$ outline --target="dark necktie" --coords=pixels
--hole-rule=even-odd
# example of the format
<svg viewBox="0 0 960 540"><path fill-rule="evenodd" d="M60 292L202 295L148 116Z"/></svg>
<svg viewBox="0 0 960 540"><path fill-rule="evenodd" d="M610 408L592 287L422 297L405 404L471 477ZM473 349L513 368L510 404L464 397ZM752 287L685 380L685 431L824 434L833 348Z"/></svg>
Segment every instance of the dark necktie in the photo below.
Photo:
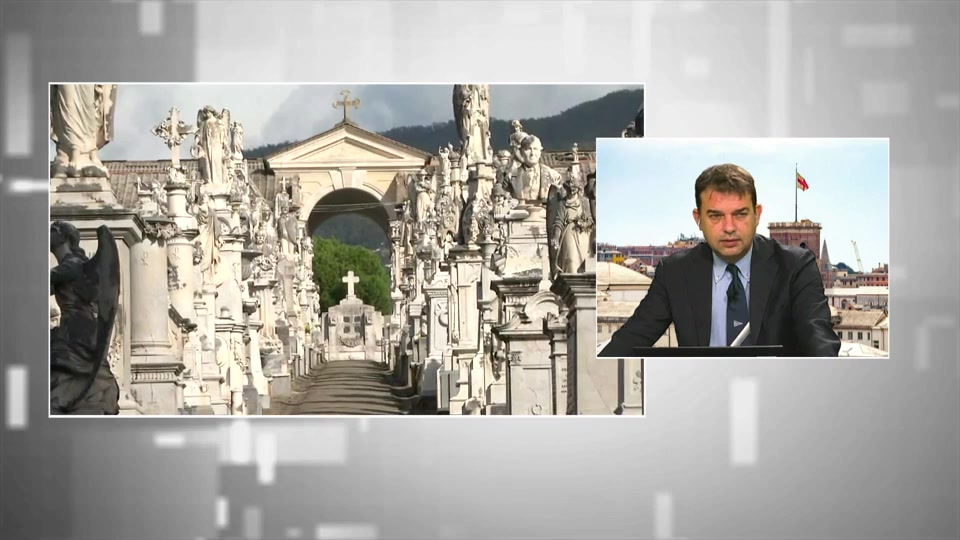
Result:
<svg viewBox="0 0 960 540"><path fill-rule="evenodd" d="M739 276L739 270L737 266L733 264L728 264L727 271L732 275L732 280L727 291L727 345L731 344L743 329L744 325L749 321L749 314L745 290Z"/></svg>

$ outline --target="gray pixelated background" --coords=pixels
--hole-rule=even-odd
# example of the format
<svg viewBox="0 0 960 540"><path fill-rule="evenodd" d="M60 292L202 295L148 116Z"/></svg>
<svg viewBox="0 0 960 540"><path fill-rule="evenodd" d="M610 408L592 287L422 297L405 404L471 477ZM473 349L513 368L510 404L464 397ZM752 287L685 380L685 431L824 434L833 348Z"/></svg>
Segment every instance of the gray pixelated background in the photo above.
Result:
<svg viewBox="0 0 960 540"><path fill-rule="evenodd" d="M357 2L141 1L2 3L3 77L0 220L2 287L2 538L168 539L173 538L957 538L960 534L960 365L958 351L960 240L960 5L956 2ZM647 417L609 418L185 419L47 419L47 82L66 81L646 82L647 136L889 136L891 143L891 248L893 349L889 359L797 360L647 360Z"/></svg>

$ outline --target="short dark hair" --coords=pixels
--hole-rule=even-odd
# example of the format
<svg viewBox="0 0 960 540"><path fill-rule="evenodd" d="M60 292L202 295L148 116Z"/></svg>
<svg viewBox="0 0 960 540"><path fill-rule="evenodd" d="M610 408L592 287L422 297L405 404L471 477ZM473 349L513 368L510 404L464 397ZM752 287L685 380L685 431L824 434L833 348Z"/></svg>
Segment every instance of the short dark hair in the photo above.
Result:
<svg viewBox="0 0 960 540"><path fill-rule="evenodd" d="M695 182L695 194L696 206L699 210L701 205L700 194L709 188L718 192L727 194L734 193L742 195L749 194L755 208L757 204L757 197L754 179L750 173L741 167L733 164L722 164L709 167L702 172Z"/></svg>

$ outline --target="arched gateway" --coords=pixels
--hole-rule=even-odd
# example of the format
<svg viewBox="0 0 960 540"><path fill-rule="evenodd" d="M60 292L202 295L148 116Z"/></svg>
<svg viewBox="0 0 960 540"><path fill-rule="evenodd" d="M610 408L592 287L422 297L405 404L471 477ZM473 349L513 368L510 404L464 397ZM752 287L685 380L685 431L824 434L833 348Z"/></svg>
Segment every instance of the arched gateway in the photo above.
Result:
<svg viewBox="0 0 960 540"><path fill-rule="evenodd" d="M402 185L398 185L397 179L420 170L430 158L430 154L361 128L349 119L335 125L332 129L278 151L264 158L267 174L251 178L269 202L281 186L294 183L299 190L299 219L307 231L313 231L325 221L336 214L332 209L341 208L345 211L354 211L373 219L389 237L389 221L395 219L395 205L406 197Z"/></svg>

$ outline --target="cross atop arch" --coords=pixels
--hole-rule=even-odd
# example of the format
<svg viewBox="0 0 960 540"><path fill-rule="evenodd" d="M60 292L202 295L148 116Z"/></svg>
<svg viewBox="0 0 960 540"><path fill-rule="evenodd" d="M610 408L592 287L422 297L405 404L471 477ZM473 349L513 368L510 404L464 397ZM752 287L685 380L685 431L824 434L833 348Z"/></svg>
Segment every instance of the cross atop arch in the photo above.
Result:
<svg viewBox="0 0 960 540"><path fill-rule="evenodd" d="M343 123L350 123L347 114L348 107L352 106L356 109L359 109L360 103L359 97L349 101L350 90L344 90L340 92L342 100L332 102L333 108L343 107Z"/></svg>

